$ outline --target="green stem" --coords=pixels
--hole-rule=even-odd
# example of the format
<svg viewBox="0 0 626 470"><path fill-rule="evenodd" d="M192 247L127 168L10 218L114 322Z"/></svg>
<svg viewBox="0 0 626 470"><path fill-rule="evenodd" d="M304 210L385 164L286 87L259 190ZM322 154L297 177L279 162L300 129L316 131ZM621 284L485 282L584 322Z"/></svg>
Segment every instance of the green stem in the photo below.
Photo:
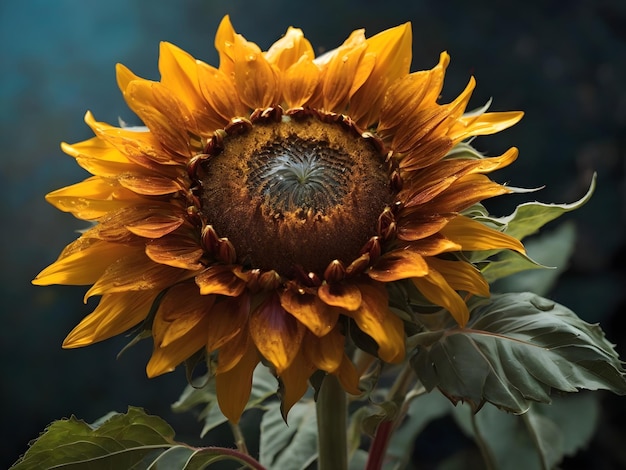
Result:
<svg viewBox="0 0 626 470"><path fill-rule="evenodd" d="M238 424L230 423L232 432L235 439L235 443L239 451L245 454L249 454L248 450L246 445L245 438Z"/></svg>
<svg viewBox="0 0 626 470"><path fill-rule="evenodd" d="M479 428L477 421L476 414L472 413L471 417L471 421L474 434L475 441L479 449L484 461L487 470L495 470L497 467L493 454Z"/></svg>
<svg viewBox="0 0 626 470"><path fill-rule="evenodd" d="M347 403L346 394L335 376L329 374L324 379L319 391L316 405L318 434L318 470L344 470L348 469L347 446L347 432L346 428L347 418Z"/></svg>

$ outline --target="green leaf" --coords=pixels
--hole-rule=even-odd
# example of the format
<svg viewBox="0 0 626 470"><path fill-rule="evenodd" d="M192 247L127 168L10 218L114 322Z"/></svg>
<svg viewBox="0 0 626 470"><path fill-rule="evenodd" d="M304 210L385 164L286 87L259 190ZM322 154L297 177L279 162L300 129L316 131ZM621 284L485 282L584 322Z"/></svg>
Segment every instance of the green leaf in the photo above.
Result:
<svg viewBox="0 0 626 470"><path fill-rule="evenodd" d="M506 292L522 292L526 291L535 293L539 295L545 295L552 289L558 278L566 268L573 251L576 238L576 231L573 223L566 222L552 231L527 241L525 245L529 259L536 260L543 265L535 265L540 268L553 265L553 268L529 271L522 261L523 257L514 252L503 251L500 256L504 255L506 259L510 261L507 265L496 266L500 261L488 264L483 272L489 283L502 277L514 274L498 281L493 287L493 291ZM503 273L501 268L508 269L508 273ZM500 272L494 273L494 267ZM516 268L521 272L511 271ZM515 259L505 255L513 255Z"/></svg>
<svg viewBox="0 0 626 470"><path fill-rule="evenodd" d="M622 365L612 345L605 338L599 326L587 324L567 308L530 293L511 293L493 296L489 301L482 301L474 308L468 325L464 328L455 326L439 332L420 333L410 338L409 343L417 349L411 361L418 378L429 392L436 387L454 403L466 401L477 411L486 401L514 413L526 413L532 401L549 403L551 389L572 392L582 389L606 389L621 395L626 394L626 382Z"/></svg>
<svg viewBox="0 0 626 470"><path fill-rule="evenodd" d="M289 411L289 425L286 424L280 411L280 402L272 403L268 408L261 421L261 432L259 458L261 464L269 468L278 468L286 470L306 469L317 457L317 423L315 403L311 400L297 402Z"/></svg>
<svg viewBox="0 0 626 470"><path fill-rule="evenodd" d="M96 424L90 425L74 417L53 422L12 468L12 470L74 469L78 470L86 468L92 470L165 468L175 470L200 470L217 461L228 459L260 468L252 459L231 449L211 448L197 449L175 442L173 429L159 417L148 415L139 408L130 407L126 414L117 413L108 415L108 419L99 420Z"/></svg>
<svg viewBox="0 0 626 470"><path fill-rule="evenodd" d="M198 388L191 385L187 385L180 397L172 406L173 411L179 413L188 411L200 405L204 405L204 409L200 412L198 419L204 421L204 425L200 435L203 437L211 430L227 422L227 418L222 414L218 405L214 377L207 380L206 376L199 380L206 385ZM269 371L267 367L259 364L255 370L253 376L251 395L244 411L258 407L270 397L276 394L278 384L275 378Z"/></svg>
<svg viewBox="0 0 626 470"><path fill-rule="evenodd" d="M556 398L552 405L533 404L527 413L521 416L516 416L505 413L492 406L486 406L474 416L469 407L464 406L454 409L453 416L463 431L478 442L479 446L485 446L489 455L494 461L495 467L503 469L532 468L553 468L567 455L571 456L591 439L595 430L599 408L597 396L583 393Z"/></svg>
<svg viewBox="0 0 626 470"><path fill-rule="evenodd" d="M594 174L589 188L586 194L579 200L570 204L547 204L536 202L522 204L509 216L495 219L496 223L506 224L505 234L506 233L520 240L537 232L541 227L565 213L575 210L581 207L590 200L596 186L596 174Z"/></svg>

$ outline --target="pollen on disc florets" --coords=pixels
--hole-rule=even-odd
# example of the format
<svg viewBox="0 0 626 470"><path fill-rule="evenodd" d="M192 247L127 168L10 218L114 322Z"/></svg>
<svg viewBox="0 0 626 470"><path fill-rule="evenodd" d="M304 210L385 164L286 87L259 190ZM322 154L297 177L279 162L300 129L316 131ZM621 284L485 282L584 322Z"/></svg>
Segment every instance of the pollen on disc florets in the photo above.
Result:
<svg viewBox="0 0 626 470"><path fill-rule="evenodd" d="M235 248L238 262L245 267L274 270L282 275L289 275L295 266L305 271L321 274L334 259L348 264L359 257L363 247L376 235L379 216L393 201L388 166L382 155L380 143L370 134L362 134L346 117L302 110L285 115L271 107L271 112L253 114L250 121L237 122L215 137L208 147L211 154L197 166L198 194L202 216L220 236L228 238Z"/></svg>

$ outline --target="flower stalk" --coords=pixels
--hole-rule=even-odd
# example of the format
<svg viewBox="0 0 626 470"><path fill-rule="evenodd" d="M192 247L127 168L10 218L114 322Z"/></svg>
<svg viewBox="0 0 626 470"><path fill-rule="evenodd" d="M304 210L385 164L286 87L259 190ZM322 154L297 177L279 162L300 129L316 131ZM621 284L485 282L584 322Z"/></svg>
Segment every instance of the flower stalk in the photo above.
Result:
<svg viewBox="0 0 626 470"><path fill-rule="evenodd" d="M347 418L347 401L346 394L336 377L329 374L324 379L320 388L316 405L318 436L318 470L344 470L348 468L347 447L347 434L346 430Z"/></svg>

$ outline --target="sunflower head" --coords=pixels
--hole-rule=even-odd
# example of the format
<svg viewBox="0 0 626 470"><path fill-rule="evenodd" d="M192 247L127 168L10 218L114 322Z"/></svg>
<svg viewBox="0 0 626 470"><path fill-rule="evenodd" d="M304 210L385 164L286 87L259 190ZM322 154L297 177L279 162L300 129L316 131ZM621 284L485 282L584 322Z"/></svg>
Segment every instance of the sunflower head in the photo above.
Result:
<svg viewBox="0 0 626 470"><path fill-rule="evenodd" d="M218 27L215 43L221 61L218 68L212 67L170 44L162 43L159 58L160 82L142 79L120 64L116 76L125 100L146 127L118 128L85 116L96 137L62 148L94 176L48 195L51 204L95 224L64 250L56 262L41 272L33 283L91 285L85 297L101 296L98 307L67 336L63 347L79 347L109 338L143 322L151 331L155 347L147 368L149 377L168 372L199 351L213 365L220 408L230 420L237 422L249 398L253 369L262 360L278 377L285 412L306 393L310 376L317 371L335 375L347 391L357 395L359 375L350 355L358 346L387 363L404 360L404 323L389 307L389 287L411 285L430 304L447 310L462 327L468 321L467 295L489 296L488 285L464 252L500 249L524 250L520 242L471 218L463 212L483 199L510 192L485 175L512 162L518 154L514 147L499 157L485 158L463 141L474 136L495 133L518 122L522 113L465 112L475 80L451 103L438 103L449 56L443 52L433 69L410 73L412 36L408 23L367 38L362 30L354 31L341 46L317 58L301 30L292 28L265 52L236 33L227 16Z"/></svg>

